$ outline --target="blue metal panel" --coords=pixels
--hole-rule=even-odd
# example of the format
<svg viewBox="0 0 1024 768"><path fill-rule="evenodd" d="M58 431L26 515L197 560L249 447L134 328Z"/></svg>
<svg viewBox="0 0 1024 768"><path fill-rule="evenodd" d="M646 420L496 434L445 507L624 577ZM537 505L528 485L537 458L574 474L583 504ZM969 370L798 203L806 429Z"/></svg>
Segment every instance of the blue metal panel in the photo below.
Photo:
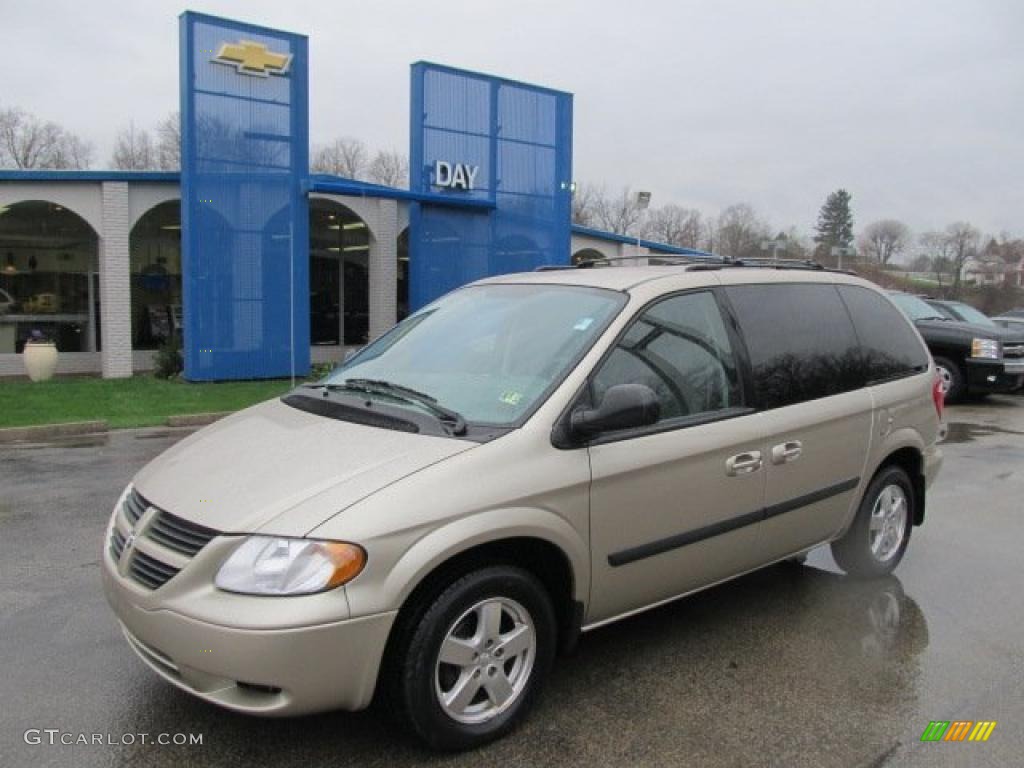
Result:
<svg viewBox="0 0 1024 768"><path fill-rule="evenodd" d="M410 207L410 305L414 310L461 284L489 275L531 270L540 265L568 263L570 259L572 96L563 92L420 61L412 66L410 133L410 190L415 198ZM473 166L477 168L473 190L439 188L435 172L437 161ZM491 211L439 204L436 200L494 205Z"/></svg>
<svg viewBox="0 0 1024 768"><path fill-rule="evenodd" d="M248 379L306 374L309 368L308 201L305 193L308 176L308 63L306 37L190 12L181 16L182 221L185 378L192 380ZM245 41L265 45L268 52L292 57L284 74L243 74L236 66L213 61L224 44L235 45Z"/></svg>

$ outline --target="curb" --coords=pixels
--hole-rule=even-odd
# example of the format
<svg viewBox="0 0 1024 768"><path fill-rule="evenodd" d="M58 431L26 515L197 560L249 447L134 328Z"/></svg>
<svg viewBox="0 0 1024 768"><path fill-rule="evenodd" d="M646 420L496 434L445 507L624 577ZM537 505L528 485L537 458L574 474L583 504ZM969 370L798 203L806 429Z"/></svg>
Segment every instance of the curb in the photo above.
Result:
<svg viewBox="0 0 1024 768"><path fill-rule="evenodd" d="M203 426L211 424L228 415L233 412L219 412L178 415L169 416L166 420L166 426L173 427L182 427Z"/></svg>
<svg viewBox="0 0 1024 768"><path fill-rule="evenodd" d="M65 437L108 432L109 428L108 422L103 420L88 421L34 426L6 428L0 429L0 444L18 442L35 441L61 437Z"/></svg>

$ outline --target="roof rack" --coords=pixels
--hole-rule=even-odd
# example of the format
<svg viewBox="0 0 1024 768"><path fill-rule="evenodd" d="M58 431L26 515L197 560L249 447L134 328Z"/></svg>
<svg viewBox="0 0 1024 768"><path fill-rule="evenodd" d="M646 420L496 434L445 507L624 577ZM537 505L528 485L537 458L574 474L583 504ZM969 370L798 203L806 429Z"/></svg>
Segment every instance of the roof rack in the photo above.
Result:
<svg viewBox="0 0 1024 768"><path fill-rule="evenodd" d="M842 274L856 274L849 270L830 268L818 262L808 259L804 260L796 259L775 259L763 257L745 257L737 259L725 259L721 264L697 264L688 266L688 271L696 271L726 268L761 268L783 270L801 270L844 273Z"/></svg>
<svg viewBox="0 0 1024 768"><path fill-rule="evenodd" d="M730 268L764 268L782 270L801 270L857 274L851 270L829 268L814 260L786 259L775 259L763 257L746 257L737 259L721 256L690 256L675 254L651 254L642 256L605 257L598 259L591 259L572 265L546 265L537 267L535 271L551 271L592 268L600 266L610 266L617 262L634 262L638 259L656 260L662 266L682 266L688 271L706 271Z"/></svg>
<svg viewBox="0 0 1024 768"><path fill-rule="evenodd" d="M584 260L576 264L562 265L544 265L536 267L534 271L552 271L595 268L601 266L610 266L615 263L622 262L635 262L641 259L656 260L662 265L686 265L706 263L718 265L728 262L727 258L716 256L690 256L682 254L648 254L650 255L607 257Z"/></svg>

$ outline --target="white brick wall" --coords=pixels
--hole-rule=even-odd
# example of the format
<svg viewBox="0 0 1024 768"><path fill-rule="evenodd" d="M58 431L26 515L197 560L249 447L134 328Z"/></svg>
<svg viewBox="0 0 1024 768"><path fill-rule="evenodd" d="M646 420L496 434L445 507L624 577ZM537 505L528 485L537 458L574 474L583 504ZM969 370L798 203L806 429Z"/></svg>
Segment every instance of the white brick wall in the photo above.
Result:
<svg viewBox="0 0 1024 768"><path fill-rule="evenodd" d="M129 240L130 236L130 216L128 186L127 182L104 182L102 186L102 230L100 234L99 255L101 330L102 339L101 366L103 378L131 377L133 366L131 343L130 270Z"/></svg>
<svg viewBox="0 0 1024 768"><path fill-rule="evenodd" d="M377 204L378 211L377 222L373 237L370 242L369 265L369 340L377 338L393 326L397 320L397 285L398 281L397 240L399 232L398 207L396 200L378 199Z"/></svg>

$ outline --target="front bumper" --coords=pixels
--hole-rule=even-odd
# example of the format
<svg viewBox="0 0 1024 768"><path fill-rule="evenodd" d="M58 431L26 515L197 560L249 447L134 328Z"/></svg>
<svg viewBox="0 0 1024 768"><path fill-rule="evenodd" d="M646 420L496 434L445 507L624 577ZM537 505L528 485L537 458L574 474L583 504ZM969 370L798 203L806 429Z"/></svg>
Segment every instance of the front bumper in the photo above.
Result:
<svg viewBox="0 0 1024 768"><path fill-rule="evenodd" d="M1009 359L991 359L967 358L966 363L967 383L969 391L992 393L1004 393L1011 392L1021 387L1024 382L1024 359L1015 358Z"/></svg>
<svg viewBox="0 0 1024 768"><path fill-rule="evenodd" d="M104 590L131 647L149 667L176 686L203 699L235 711L268 716L294 715L333 709L357 710L366 707L372 699L383 652L396 613L391 612L314 625L256 629L221 625L190 617L175 610L140 605L153 600L140 596L138 588L120 575L109 552L104 553L102 570ZM294 615L296 603L306 597L272 598L288 604L288 613ZM247 599L225 594L224 599Z"/></svg>

